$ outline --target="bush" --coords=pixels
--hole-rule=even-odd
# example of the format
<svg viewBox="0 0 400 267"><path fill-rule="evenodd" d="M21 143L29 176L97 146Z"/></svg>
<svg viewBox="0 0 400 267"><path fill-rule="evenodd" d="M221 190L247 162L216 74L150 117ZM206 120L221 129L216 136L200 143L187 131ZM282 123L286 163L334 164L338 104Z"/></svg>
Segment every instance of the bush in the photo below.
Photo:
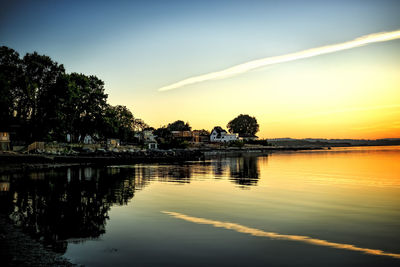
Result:
<svg viewBox="0 0 400 267"><path fill-rule="evenodd" d="M189 145L190 144L186 141L181 141L173 139L171 140L160 140L158 144L158 147L161 149L169 149L178 148L183 149L188 147Z"/></svg>
<svg viewBox="0 0 400 267"><path fill-rule="evenodd" d="M242 147L244 146L244 142L239 140L235 140L237 141L232 141L228 143L228 146L231 147Z"/></svg>

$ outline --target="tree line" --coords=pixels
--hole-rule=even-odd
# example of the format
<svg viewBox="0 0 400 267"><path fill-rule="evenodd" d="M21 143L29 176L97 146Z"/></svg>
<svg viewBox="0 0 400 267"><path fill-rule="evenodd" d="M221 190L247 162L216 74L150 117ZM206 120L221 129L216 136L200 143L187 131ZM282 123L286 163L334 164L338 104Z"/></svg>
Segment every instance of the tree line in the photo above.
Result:
<svg viewBox="0 0 400 267"><path fill-rule="evenodd" d="M26 141L64 141L67 134L71 135L74 141L86 135L98 136L98 138L113 137L128 141L134 139L134 131L148 127L143 121L134 117L132 113L127 107L119 105L113 106L107 103L108 96L105 92L104 82L94 75L86 75L78 73L66 73L64 66L56 62L46 55L41 55L36 52L20 57L19 53L9 47L4 46L0 48L0 128L8 128L18 126L18 139Z"/></svg>
<svg viewBox="0 0 400 267"><path fill-rule="evenodd" d="M56 62L46 55L41 55L36 52L26 54L22 57L14 50L5 46L0 46L0 131L16 131L14 139L25 142L38 141L65 141L68 133L71 137L71 141L75 142L80 141L87 135L103 140L110 137L119 139L126 142L136 142L135 132L148 129L153 131L161 148L185 147L187 142L173 138L172 131L191 131L190 123L179 120L157 129L148 126L143 120L136 118L126 106L119 105L113 106L107 103L108 96L105 92L104 82L96 76L77 73L66 73L64 66ZM240 137L254 136L259 131L259 126L255 117L241 114L227 124L228 130L233 133L238 133ZM200 130L201 135L209 135L208 130Z"/></svg>

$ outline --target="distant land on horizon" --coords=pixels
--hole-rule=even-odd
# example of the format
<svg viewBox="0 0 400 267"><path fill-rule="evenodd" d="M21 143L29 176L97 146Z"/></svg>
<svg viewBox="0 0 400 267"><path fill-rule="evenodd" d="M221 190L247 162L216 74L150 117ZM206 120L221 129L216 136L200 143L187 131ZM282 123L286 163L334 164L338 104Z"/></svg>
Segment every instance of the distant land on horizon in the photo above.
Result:
<svg viewBox="0 0 400 267"><path fill-rule="evenodd" d="M269 143L277 145L321 145L344 146L373 146L394 145L400 145L400 138L393 138L371 139L336 139L314 138L308 138L300 139L285 137L287 138L271 138L267 139Z"/></svg>

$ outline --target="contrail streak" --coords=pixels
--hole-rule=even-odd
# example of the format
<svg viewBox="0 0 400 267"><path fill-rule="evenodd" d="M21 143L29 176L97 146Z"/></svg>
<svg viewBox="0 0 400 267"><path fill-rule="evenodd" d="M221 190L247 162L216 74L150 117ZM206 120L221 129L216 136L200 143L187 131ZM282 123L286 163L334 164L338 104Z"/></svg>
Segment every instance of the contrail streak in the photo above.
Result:
<svg viewBox="0 0 400 267"><path fill-rule="evenodd" d="M200 224L206 224L211 225L215 227L223 228L241 233L252 235L252 236L265 237L284 240L297 241L315 245L330 247L340 249L362 252L368 254L382 256L386 256L395 258L400 259L400 254L396 253L391 253L376 249L363 248L350 244L332 242L320 239L312 238L307 236L297 235L289 235L276 233L272 232L268 232L258 229L249 227L235 223L219 221L196 217L191 216L176 212L168 211L161 211L161 212L169 215L176 218L195 223Z"/></svg>
<svg viewBox="0 0 400 267"><path fill-rule="evenodd" d="M169 85L159 88L158 91L166 91L179 88L185 86L210 80L221 79L247 72L254 69L270 65L293 61L297 60L340 51L354 48L377 42L383 42L398 39L400 38L400 30L395 31L375 33L357 38L353 40L341 43L319 47L301 51L284 55L260 59L241 64L219 71L197 76L191 77Z"/></svg>

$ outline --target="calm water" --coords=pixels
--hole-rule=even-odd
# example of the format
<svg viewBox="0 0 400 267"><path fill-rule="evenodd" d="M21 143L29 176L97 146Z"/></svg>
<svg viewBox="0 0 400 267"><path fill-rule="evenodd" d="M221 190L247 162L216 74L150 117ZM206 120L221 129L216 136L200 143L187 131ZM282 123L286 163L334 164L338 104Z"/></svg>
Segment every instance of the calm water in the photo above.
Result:
<svg viewBox="0 0 400 267"><path fill-rule="evenodd" d="M7 212L14 221L33 235L63 254L73 262L90 266L367 266L400 266L400 147L369 147L290 153L277 153L264 157L249 156L213 159L202 162L192 162L176 165L148 165L118 166L103 168L67 168L50 171L8 175L0 177L1 212Z"/></svg>

